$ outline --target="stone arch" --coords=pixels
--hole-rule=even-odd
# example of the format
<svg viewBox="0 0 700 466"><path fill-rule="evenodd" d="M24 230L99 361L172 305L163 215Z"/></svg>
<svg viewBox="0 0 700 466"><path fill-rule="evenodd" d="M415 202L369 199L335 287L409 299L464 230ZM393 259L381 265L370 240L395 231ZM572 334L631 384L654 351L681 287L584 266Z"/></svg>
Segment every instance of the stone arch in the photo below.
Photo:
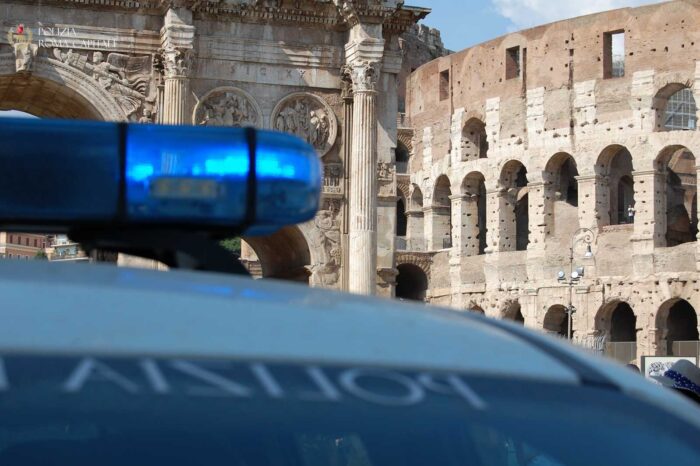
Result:
<svg viewBox="0 0 700 466"><path fill-rule="evenodd" d="M253 254L248 253L242 248L244 262L258 262L263 277L310 284L311 273L310 268L312 261L309 243L299 227L285 227L274 234L266 237L245 237L244 241L252 250Z"/></svg>
<svg viewBox="0 0 700 466"><path fill-rule="evenodd" d="M263 116L259 105L253 96L244 90L237 87L229 86L222 86L210 90L203 95L196 104L192 114L192 122L196 125L226 126L241 127L246 126L263 127ZM231 107L234 103L238 106L237 108L240 115L236 117L232 116L229 123L219 121L211 120L212 112L218 107L222 108L227 105Z"/></svg>
<svg viewBox="0 0 700 466"><path fill-rule="evenodd" d="M418 254L406 252L402 253L397 253L396 264L411 264L421 269L430 280L431 274L431 259L429 255L425 254Z"/></svg>
<svg viewBox="0 0 700 466"><path fill-rule="evenodd" d="M505 308L501 311L501 315L503 319L510 320L523 325L525 321L522 312L521 306L518 300L510 300L505 303Z"/></svg>
<svg viewBox="0 0 700 466"><path fill-rule="evenodd" d="M0 55L0 88L11 89L23 89L23 93L17 92L5 92L0 97L0 110L16 109L42 117L55 117L89 119L108 121L127 121L127 116L121 108L115 98L90 76L58 60L42 57L35 57L31 72L21 73L16 72L14 54ZM25 93L32 93L32 99L25 98Z"/></svg>
<svg viewBox="0 0 700 466"><path fill-rule="evenodd" d="M499 182L502 192L500 198L499 213L501 217L499 223L501 244L500 251L519 251L526 250L529 243L529 194L527 170L524 164L517 160L509 160L502 168Z"/></svg>
<svg viewBox="0 0 700 466"><path fill-rule="evenodd" d="M595 318L595 330L600 334L606 336L606 340L614 343L619 342L623 343L636 342L637 338L637 317L633 309L629 303L620 299L616 299L603 304L598 311Z"/></svg>
<svg viewBox="0 0 700 466"><path fill-rule="evenodd" d="M485 123L481 120L477 118L470 118L463 126L461 134L461 161L472 161L487 158L489 145L488 142Z"/></svg>
<svg viewBox="0 0 700 466"><path fill-rule="evenodd" d="M435 250L451 248L452 244L452 194L451 182L446 175L440 175L435 181L433 190L432 203L430 209L430 223L432 231L432 237L428 239L432 240L432 249Z"/></svg>
<svg viewBox="0 0 700 466"><path fill-rule="evenodd" d="M614 225L632 223L634 218L629 215L636 202L635 198L633 174L634 168L632 156L628 149L621 145L612 145L605 148L598 158L595 169L598 176L596 188L600 196L596 196L602 201L598 209L605 214L600 223Z"/></svg>
<svg viewBox="0 0 700 466"><path fill-rule="evenodd" d="M655 161L654 167L663 185L655 188L655 196L659 206L663 207L663 212L654 213L658 216L665 212L665 217L656 219L658 234L656 238L656 244L660 246L674 246L685 243L696 241L698 230L698 222L696 201L697 189L697 177L696 160L694 154L684 146L676 145L666 147L660 152Z"/></svg>
<svg viewBox="0 0 700 466"><path fill-rule="evenodd" d="M655 113L655 131L693 130L697 129L697 106L693 90L693 84L691 80L684 82L671 82L664 85L656 94L653 100L653 109Z"/></svg>
<svg viewBox="0 0 700 466"><path fill-rule="evenodd" d="M413 134L409 131L399 131L397 137L397 142L400 142L408 150L409 158L413 153Z"/></svg>
<svg viewBox="0 0 700 466"><path fill-rule="evenodd" d="M402 263L397 266L398 272L396 290L396 297L399 299L414 301L425 301L427 297L428 283L428 277L424 270L417 265L410 263Z"/></svg>
<svg viewBox="0 0 700 466"><path fill-rule="evenodd" d="M698 314L694 307L686 300L679 298L672 298L662 304L657 312L655 322L657 330L657 347L667 355L680 356L685 354L675 354L679 352L674 349L674 343L679 342L695 342L699 340L698 323ZM682 353L684 353L683 348L679 348Z"/></svg>
<svg viewBox="0 0 700 466"><path fill-rule="evenodd" d="M569 153L561 152L551 157L547 163L543 172L545 204L544 205L546 230L546 236L555 235L555 230L566 226L578 228L578 183L576 178L579 174L575 159Z"/></svg>
<svg viewBox="0 0 700 466"><path fill-rule="evenodd" d="M562 337L568 337L569 333L569 320L567 310L565 306L558 304L550 307L545 314L543 325L543 329L548 333ZM571 334L573 338L573 329Z"/></svg>
<svg viewBox="0 0 700 466"><path fill-rule="evenodd" d="M487 195L484 175L480 172L475 171L468 174L462 181L461 185L462 203L462 220L458 227L462 229L461 241L465 256L471 256L484 254L487 246Z"/></svg>

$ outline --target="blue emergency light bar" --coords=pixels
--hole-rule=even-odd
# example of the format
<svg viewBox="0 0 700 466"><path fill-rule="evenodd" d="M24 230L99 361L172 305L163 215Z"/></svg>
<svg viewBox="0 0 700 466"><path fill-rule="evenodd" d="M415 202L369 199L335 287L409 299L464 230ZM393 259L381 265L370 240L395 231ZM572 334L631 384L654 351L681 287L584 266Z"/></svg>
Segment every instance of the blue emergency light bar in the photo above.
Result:
<svg viewBox="0 0 700 466"><path fill-rule="evenodd" d="M292 135L249 128L217 128L8 118L0 120L0 228L11 229L43 227L55 232L84 227L151 227L250 234L269 234L284 226L302 223L313 218L319 206L321 186L321 164L314 148Z"/></svg>

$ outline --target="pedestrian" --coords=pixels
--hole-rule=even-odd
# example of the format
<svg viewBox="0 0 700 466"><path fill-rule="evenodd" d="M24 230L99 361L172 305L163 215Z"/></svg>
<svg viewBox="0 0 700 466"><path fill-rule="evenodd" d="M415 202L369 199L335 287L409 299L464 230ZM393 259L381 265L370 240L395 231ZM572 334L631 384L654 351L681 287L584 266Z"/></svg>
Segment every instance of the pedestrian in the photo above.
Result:
<svg viewBox="0 0 700 466"><path fill-rule="evenodd" d="M700 404L700 368L688 360L680 360L675 363L665 372L663 376L653 376L650 377L664 386L670 388Z"/></svg>

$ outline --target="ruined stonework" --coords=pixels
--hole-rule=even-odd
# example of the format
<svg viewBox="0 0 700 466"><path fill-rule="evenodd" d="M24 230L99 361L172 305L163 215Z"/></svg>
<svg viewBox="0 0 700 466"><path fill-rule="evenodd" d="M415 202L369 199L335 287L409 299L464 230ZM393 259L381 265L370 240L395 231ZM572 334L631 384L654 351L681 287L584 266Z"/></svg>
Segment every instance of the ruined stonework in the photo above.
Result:
<svg viewBox="0 0 700 466"><path fill-rule="evenodd" d="M679 354L673 342L697 340L700 303L697 186L697 157L700 152L697 105L700 98L700 29L700 3L693 1L676 1L633 9L622 9L517 32L431 62L417 69L408 80L407 116L413 135L406 192L398 191L408 225L398 243L398 289L427 277L426 301L520 321L526 325L564 336L568 333L566 307L574 305L572 337L583 345L604 350L621 361L632 361L643 355ZM429 274L414 266L416 259L429 253ZM580 267L583 274L568 287L570 273ZM619 50L619 35L624 33L624 50Z"/></svg>

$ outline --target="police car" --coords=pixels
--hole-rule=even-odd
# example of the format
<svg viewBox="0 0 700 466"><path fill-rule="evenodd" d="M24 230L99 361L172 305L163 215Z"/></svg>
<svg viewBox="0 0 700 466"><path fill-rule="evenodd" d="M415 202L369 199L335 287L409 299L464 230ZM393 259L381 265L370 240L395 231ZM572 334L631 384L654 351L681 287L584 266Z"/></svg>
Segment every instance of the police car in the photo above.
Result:
<svg viewBox="0 0 700 466"><path fill-rule="evenodd" d="M17 231L61 231L90 248L136 253L164 261L176 269L166 273L99 265L54 264L40 261L1 261L0 275L0 465L268 465L272 466L495 465L700 465L700 411L688 401L645 380L628 369L588 357L566 344L508 323L449 311L306 288L272 281L255 281L236 273L237 267L220 262L210 239L227 230L269 232L279 227L278 218L294 224L311 218L318 205L321 168L312 148L289 136L251 130L9 120L0 122L0 165L13 169L0 171L0 228Z"/></svg>

